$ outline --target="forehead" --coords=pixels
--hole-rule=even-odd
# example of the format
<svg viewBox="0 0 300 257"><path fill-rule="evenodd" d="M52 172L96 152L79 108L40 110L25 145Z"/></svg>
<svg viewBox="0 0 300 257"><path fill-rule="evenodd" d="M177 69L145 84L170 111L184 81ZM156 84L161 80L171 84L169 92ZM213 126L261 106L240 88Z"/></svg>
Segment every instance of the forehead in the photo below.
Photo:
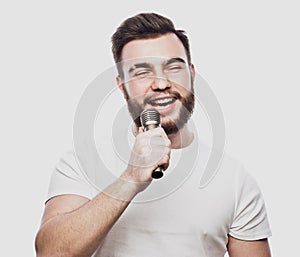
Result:
<svg viewBox="0 0 300 257"><path fill-rule="evenodd" d="M122 51L122 61L142 58L147 57L154 57L167 59L180 57L187 62L187 56L184 47L182 43L176 35L171 33L156 38L146 39L140 39L131 41L125 45Z"/></svg>

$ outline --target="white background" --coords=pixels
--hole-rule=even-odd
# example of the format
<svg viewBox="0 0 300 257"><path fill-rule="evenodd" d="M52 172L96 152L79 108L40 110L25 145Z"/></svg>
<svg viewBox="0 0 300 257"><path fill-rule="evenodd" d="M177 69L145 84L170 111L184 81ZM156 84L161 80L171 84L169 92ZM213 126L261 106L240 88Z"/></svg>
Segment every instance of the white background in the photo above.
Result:
<svg viewBox="0 0 300 257"><path fill-rule="evenodd" d="M178 4L173 1L125 1L121 2L79 1L54 1L2 1L0 5L1 48L0 53L1 89L0 100L1 134L0 138L1 158L1 234L1 253L6 256L34 256L34 237L38 229L51 172L56 162L72 144L72 128L74 113L81 95L88 83L99 73L113 64L110 48L110 36L122 20L141 11L156 11L173 19L177 27L186 30L190 36L193 60L197 70L209 83L219 100L225 115L227 131L227 152L243 162L256 178L264 194L273 234L271 241L273 256L296 256L298 247L299 214L299 157L300 129L299 114L300 104L298 100L300 83L299 74L300 46L299 31L299 7L296 0L276 1L259 0L247 1L182 1Z"/></svg>

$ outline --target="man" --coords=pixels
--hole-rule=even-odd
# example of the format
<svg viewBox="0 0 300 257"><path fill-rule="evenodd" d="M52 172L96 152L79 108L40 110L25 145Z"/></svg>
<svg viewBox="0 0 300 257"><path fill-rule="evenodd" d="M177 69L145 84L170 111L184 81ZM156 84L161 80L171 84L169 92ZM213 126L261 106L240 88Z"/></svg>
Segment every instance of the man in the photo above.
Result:
<svg viewBox="0 0 300 257"><path fill-rule="evenodd" d="M203 170L209 151L201 148L198 155L192 156L197 139L189 124L190 117L194 107L194 86L195 70L192 64L188 39L183 31L175 29L173 23L165 17L151 13L142 13L125 20L112 37L114 59L118 69L117 83L127 102L129 111L134 121L135 142L126 167L120 171L120 176L100 192L91 192L91 186L76 162L73 154L66 157L59 163L53 175L40 230L36 238L36 246L37 256L151 256L224 256L227 250L230 257L271 257L267 239L271 234L261 193L253 179L245 172L242 167L226 156L219 170L204 187L199 188L197 179ZM186 172L184 166L178 169L172 167L172 162L179 151L185 158L200 159L183 184L160 197L156 195L157 189L163 189L175 178ZM141 126L139 116L144 109L156 109L161 115L161 127L146 131ZM166 179L153 181L152 172L159 166L163 167ZM101 177L101 169L96 173Z"/></svg>

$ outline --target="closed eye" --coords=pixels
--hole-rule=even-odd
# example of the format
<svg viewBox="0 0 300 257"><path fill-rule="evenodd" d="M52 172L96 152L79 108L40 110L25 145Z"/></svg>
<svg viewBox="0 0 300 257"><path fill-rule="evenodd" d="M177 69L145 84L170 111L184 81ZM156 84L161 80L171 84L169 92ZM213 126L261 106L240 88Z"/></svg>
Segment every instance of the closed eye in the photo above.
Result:
<svg viewBox="0 0 300 257"><path fill-rule="evenodd" d="M178 72L182 70L184 68L180 65L171 65L169 66L165 69L169 72Z"/></svg>
<svg viewBox="0 0 300 257"><path fill-rule="evenodd" d="M152 71L150 70L139 70L141 71L137 71L134 73L134 77L136 77L140 78L145 77L152 74Z"/></svg>

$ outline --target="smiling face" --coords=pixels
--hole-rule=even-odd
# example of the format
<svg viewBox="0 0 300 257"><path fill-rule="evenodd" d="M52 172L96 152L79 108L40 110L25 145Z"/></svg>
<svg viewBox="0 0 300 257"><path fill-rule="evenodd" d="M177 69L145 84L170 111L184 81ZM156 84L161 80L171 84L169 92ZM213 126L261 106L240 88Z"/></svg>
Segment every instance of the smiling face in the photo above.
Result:
<svg viewBox="0 0 300 257"><path fill-rule="evenodd" d="M122 91L127 102L129 111L137 126L141 126L139 119L139 115L143 110L148 108L155 109L161 114L161 124L167 134L175 133L185 125L189 118L193 110L194 105L193 84L194 74L195 74L193 65L189 65L185 49L181 42L175 34L170 33L156 38L135 40L131 41L125 45L122 51L122 62L123 78L118 77L117 80L119 86Z"/></svg>

